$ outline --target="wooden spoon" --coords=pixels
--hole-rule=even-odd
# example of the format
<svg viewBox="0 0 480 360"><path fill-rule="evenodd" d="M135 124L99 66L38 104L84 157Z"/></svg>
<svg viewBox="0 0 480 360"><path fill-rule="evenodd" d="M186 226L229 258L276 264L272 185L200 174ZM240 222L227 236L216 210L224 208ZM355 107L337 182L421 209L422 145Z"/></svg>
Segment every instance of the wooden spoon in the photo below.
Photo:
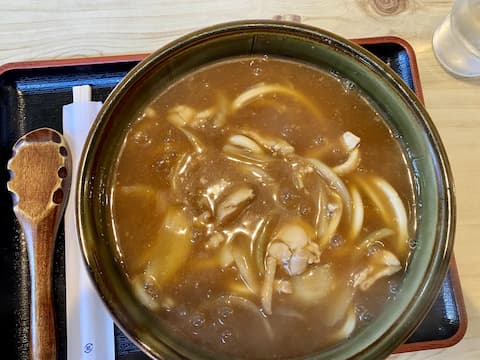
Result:
<svg viewBox="0 0 480 360"><path fill-rule="evenodd" d="M6 184L12 195L15 214L20 224L26 239L31 282L30 333L30 358L35 360L42 359L57 359L56 332L52 286L53 256L57 231L64 210L70 187L71 175L71 160L68 148L60 133L54 130L46 128L42 128L33 131L20 138L13 147L13 155L7 165L10 172L10 181Z"/></svg>

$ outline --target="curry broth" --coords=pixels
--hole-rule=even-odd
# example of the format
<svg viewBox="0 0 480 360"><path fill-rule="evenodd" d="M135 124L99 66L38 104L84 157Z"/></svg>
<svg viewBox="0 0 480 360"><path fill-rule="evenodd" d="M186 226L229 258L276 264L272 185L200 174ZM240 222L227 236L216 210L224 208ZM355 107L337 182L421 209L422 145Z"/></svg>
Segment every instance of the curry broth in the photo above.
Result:
<svg viewBox="0 0 480 360"><path fill-rule="evenodd" d="M328 72L279 58L254 57L231 59L202 68L174 83L152 102L131 126L116 165L111 209L119 258L140 299L174 334L211 352L247 358L279 358L307 355L344 340L366 325L399 290L409 253L408 241L415 228L414 214L405 209L408 224L404 225L398 203L411 210L414 200L410 174L400 147L379 114L352 83ZM348 161L356 149L361 157L354 169L339 177L344 186L335 185L310 159L317 159L334 172L344 171L334 166ZM288 242L292 230L309 239L302 249ZM318 277L326 287L309 292L310 275ZM354 149L346 150L346 131L358 138L359 142ZM358 221L358 203L363 205L361 227L352 236L352 221ZM250 99L249 89L265 90L260 96ZM275 258L275 246L291 254ZM237 208L231 209L234 197L240 198ZM375 202L383 196L386 206ZM294 261L294 254L301 254L299 263ZM272 269L274 273L271 284L267 282ZM390 197L399 200L389 205ZM384 275L373 279L382 270Z"/></svg>

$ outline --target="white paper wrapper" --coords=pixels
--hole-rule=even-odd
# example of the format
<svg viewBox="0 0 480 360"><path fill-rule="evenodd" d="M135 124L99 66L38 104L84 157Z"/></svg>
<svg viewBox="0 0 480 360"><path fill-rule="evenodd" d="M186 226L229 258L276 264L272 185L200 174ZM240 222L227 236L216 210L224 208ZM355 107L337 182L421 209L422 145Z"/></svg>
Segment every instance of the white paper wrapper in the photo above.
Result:
<svg viewBox="0 0 480 360"><path fill-rule="evenodd" d="M93 286L82 258L76 227L75 209L76 185L79 159L87 136L91 126L103 103L91 101L91 88L87 85L73 88L74 102L63 107L63 134L70 147L72 159L72 186L65 214L65 265L66 287L67 335L67 360L115 360L114 333L113 322L105 306Z"/></svg>

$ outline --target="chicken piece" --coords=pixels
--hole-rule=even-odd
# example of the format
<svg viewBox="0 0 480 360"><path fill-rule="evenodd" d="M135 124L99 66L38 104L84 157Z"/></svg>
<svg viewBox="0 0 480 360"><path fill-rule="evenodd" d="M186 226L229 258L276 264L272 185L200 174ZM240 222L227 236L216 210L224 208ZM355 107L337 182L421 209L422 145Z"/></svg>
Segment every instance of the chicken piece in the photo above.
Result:
<svg viewBox="0 0 480 360"><path fill-rule="evenodd" d="M387 250L382 249L376 251L374 254L370 255L370 261L366 267L354 276L353 286L361 289L359 290L365 291L371 287L377 280L383 277L390 276L394 274L402 269L401 263L394 254Z"/></svg>
<svg viewBox="0 0 480 360"><path fill-rule="evenodd" d="M288 259L282 259L281 262L290 275L298 275L303 273L306 269L308 265L312 264L319 263L320 259L320 250L317 243L312 242L314 232L310 225L299 219L295 219L295 220L283 226L274 238L274 242L270 246L268 254L271 256L270 249L273 245L282 244L286 245L290 251L291 255Z"/></svg>
<svg viewBox="0 0 480 360"><path fill-rule="evenodd" d="M317 244L312 241L314 231L311 226L300 219L294 219L282 227L268 247L265 264L265 274L261 294L262 305L266 314L271 314L272 308L271 308L276 269L277 265L283 266L288 272L290 276L299 275L305 272L309 264L317 264L320 260L320 250Z"/></svg>
<svg viewBox="0 0 480 360"><path fill-rule="evenodd" d="M183 128L188 125L190 125L195 116L196 112L193 108L185 105L178 105L169 111L167 116L167 120L172 124L178 128Z"/></svg>
<svg viewBox="0 0 480 360"><path fill-rule="evenodd" d="M292 294L293 290L293 288L291 282L287 280L281 279L279 279L274 282L274 290L281 294Z"/></svg>
<svg viewBox="0 0 480 360"><path fill-rule="evenodd" d="M218 223L222 224L228 222L246 208L255 197L255 193L251 188L245 185L242 185L235 190L229 194L221 201L216 210L216 215Z"/></svg>
<svg viewBox="0 0 480 360"><path fill-rule="evenodd" d="M276 259L278 263L282 264L286 264L289 260L291 258L292 254L289 248L286 244L279 242L275 242L270 245L270 246L268 250L268 255Z"/></svg>
<svg viewBox="0 0 480 360"><path fill-rule="evenodd" d="M206 200L209 207L212 212L215 212L215 205L216 201L220 198L221 194L230 186L231 186L231 182L227 181L223 178L220 179L220 180L207 188L202 195L205 200Z"/></svg>
<svg viewBox="0 0 480 360"><path fill-rule="evenodd" d="M261 135L253 131L248 130L244 130L243 133L247 136L254 140L259 144L270 151L274 156L278 155L282 156L286 156L295 152L295 148L283 139L270 137L263 135Z"/></svg>
<svg viewBox="0 0 480 360"><path fill-rule="evenodd" d="M300 249L306 246L309 241L309 237L307 233L303 227L299 224L293 223L289 223L282 227L273 240L279 240L286 244L291 250L295 250Z"/></svg>
<svg viewBox="0 0 480 360"><path fill-rule="evenodd" d="M203 110L199 111L187 105L177 105L168 112L167 120L175 126L179 128L190 127L199 129L209 125L215 128L223 126L226 120L226 111L220 103L218 106L213 106Z"/></svg>
<svg viewBox="0 0 480 360"><path fill-rule="evenodd" d="M184 105L178 105L172 109L168 112L167 117L168 122L174 126L184 134L198 154L203 153L206 149L204 142L196 135L190 131L187 127L191 127L194 120L196 114L196 110L188 106Z"/></svg>
<svg viewBox="0 0 480 360"><path fill-rule="evenodd" d="M192 224L199 227L204 227L208 228L211 223L211 220L213 216L211 212L209 210L205 210L198 216L193 217L192 220Z"/></svg>
<svg viewBox="0 0 480 360"><path fill-rule="evenodd" d="M219 245L223 243L226 239L225 235L224 234L219 232L215 232L215 233L211 235L205 246L206 249L214 249L219 247Z"/></svg>
<svg viewBox="0 0 480 360"><path fill-rule="evenodd" d="M214 118L216 110L215 107L211 107L196 113L196 114L192 123L192 127L200 128L204 126Z"/></svg>
<svg viewBox="0 0 480 360"><path fill-rule="evenodd" d="M318 256L306 248L302 248L295 251L291 257L289 262L289 266L288 268L290 275L298 275L303 273L306 269L308 265L318 262L319 258Z"/></svg>
<svg viewBox="0 0 480 360"><path fill-rule="evenodd" d="M293 161L290 164L292 171L292 180L297 190L301 190L305 189L304 181L306 176L307 175L313 173L313 168L308 164Z"/></svg>

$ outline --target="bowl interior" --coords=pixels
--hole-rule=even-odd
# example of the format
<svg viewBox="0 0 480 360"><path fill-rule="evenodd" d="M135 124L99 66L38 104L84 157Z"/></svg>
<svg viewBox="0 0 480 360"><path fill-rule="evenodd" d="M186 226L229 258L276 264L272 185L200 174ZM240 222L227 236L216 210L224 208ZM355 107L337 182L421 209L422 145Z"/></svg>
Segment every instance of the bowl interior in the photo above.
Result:
<svg viewBox="0 0 480 360"><path fill-rule="evenodd" d="M409 335L419 323L437 295L446 272L451 251L454 223L454 209L451 176L442 144L430 119L414 94L385 64L358 46L327 32L305 26L271 22L240 22L220 25L188 35L161 49L142 62L120 83L107 100L90 133L83 155L77 195L77 208L82 249L92 277L102 297L118 323L135 342L151 355L176 357L207 358L199 349L189 348L171 336L149 315L147 310L136 300L120 267L113 255L113 231L108 225L109 189L111 185L113 168L129 126L146 104L150 103L163 89L177 79L203 65L229 57L266 54L300 61L333 71L354 82L383 114L391 131L400 142L411 170L416 200L417 230L415 236L416 249L410 263L402 288L395 301L389 303L379 317L347 342L311 357L317 359L327 359L337 357L377 358L387 355Z"/></svg>

